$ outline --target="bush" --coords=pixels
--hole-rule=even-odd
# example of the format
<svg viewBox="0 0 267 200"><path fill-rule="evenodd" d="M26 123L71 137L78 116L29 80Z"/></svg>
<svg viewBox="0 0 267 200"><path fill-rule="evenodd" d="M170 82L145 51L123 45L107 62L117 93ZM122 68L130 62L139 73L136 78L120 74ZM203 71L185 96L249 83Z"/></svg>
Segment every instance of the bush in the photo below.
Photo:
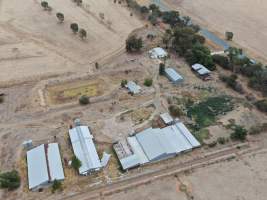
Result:
<svg viewBox="0 0 267 200"><path fill-rule="evenodd" d="M219 137L217 140L218 143L223 145L224 144L227 142L227 139L223 137Z"/></svg>
<svg viewBox="0 0 267 200"><path fill-rule="evenodd" d="M53 193L57 190L62 190L62 182L57 180L54 180L52 187L52 193Z"/></svg>
<svg viewBox="0 0 267 200"><path fill-rule="evenodd" d="M143 42L142 38L138 38L134 35L132 36L130 36L126 41L126 48L127 52L135 52L140 51L143 46Z"/></svg>
<svg viewBox="0 0 267 200"><path fill-rule="evenodd" d="M82 164L82 162L75 156L73 156L72 159L71 165L74 169L78 171Z"/></svg>
<svg viewBox="0 0 267 200"><path fill-rule="evenodd" d="M227 40L230 40L228 41L232 40L234 35L233 32L231 32L227 31L225 34Z"/></svg>
<svg viewBox="0 0 267 200"><path fill-rule="evenodd" d="M20 177L17 171L15 170L11 170L13 171L2 173L0 175L0 188L8 188L6 189L12 190L18 188L20 185Z"/></svg>
<svg viewBox="0 0 267 200"><path fill-rule="evenodd" d="M153 82L153 80L149 78L147 78L146 80L145 78L144 85L148 87L152 86Z"/></svg>
<svg viewBox="0 0 267 200"><path fill-rule="evenodd" d="M267 130L267 123L262 123L264 124L259 124L254 126L250 128L249 133L251 135L255 135L259 134L263 132L266 132Z"/></svg>
<svg viewBox="0 0 267 200"><path fill-rule="evenodd" d="M56 17L57 17L60 23L62 23L64 20L64 14L59 12L57 14L56 12Z"/></svg>
<svg viewBox="0 0 267 200"><path fill-rule="evenodd" d="M261 111L263 112L267 112L267 99L262 99L264 100L260 100L255 103L256 107Z"/></svg>
<svg viewBox="0 0 267 200"><path fill-rule="evenodd" d="M232 70L232 68L230 64L229 58L225 56L221 55L213 55L212 58L214 62L223 68L228 70Z"/></svg>
<svg viewBox="0 0 267 200"><path fill-rule="evenodd" d="M170 107L168 108L170 113L173 117L179 117L183 115L183 113L181 109L176 105L170 105L172 106L168 106Z"/></svg>
<svg viewBox="0 0 267 200"><path fill-rule="evenodd" d="M77 23L72 23L70 26L70 27L74 34L75 32L75 34L79 31L79 27Z"/></svg>
<svg viewBox="0 0 267 200"><path fill-rule="evenodd" d="M127 85L128 81L126 80L122 80L121 83L121 87L125 87Z"/></svg>
<svg viewBox="0 0 267 200"><path fill-rule="evenodd" d="M165 75L165 64L164 63L160 63L159 68L159 75Z"/></svg>
<svg viewBox="0 0 267 200"><path fill-rule="evenodd" d="M89 97L85 95L81 96L79 99L79 103L82 105L86 105L90 103Z"/></svg>
<svg viewBox="0 0 267 200"><path fill-rule="evenodd" d="M243 127L238 125L235 125L233 129L233 132L231 134L231 139L236 140L245 141L246 139L247 134L247 130Z"/></svg>

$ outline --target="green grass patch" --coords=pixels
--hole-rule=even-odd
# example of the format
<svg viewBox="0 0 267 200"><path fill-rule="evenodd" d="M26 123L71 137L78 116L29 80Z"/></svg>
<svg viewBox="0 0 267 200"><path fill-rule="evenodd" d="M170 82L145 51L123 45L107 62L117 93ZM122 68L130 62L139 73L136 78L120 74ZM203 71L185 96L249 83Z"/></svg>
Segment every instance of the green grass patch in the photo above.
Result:
<svg viewBox="0 0 267 200"><path fill-rule="evenodd" d="M206 99L206 100L199 103L193 105L188 108L187 115L195 121L199 129L209 126L215 123L216 120L218 115L222 115L232 110L233 110L234 105L231 98L227 96L220 96L216 97L210 97Z"/></svg>

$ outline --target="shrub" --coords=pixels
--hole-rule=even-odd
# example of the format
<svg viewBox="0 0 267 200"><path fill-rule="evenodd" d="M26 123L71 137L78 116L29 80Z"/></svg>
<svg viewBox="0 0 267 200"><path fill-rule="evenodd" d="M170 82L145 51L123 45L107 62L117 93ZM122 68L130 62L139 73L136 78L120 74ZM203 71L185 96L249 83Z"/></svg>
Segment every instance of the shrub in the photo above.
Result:
<svg viewBox="0 0 267 200"><path fill-rule="evenodd" d="M176 105L170 105L172 106L168 106L170 107L168 108L170 113L173 117L179 117L183 115L183 113L181 109Z"/></svg>
<svg viewBox="0 0 267 200"><path fill-rule="evenodd" d="M62 190L62 182L57 180L54 180L52 187L52 193L53 193L57 190Z"/></svg>
<svg viewBox="0 0 267 200"><path fill-rule="evenodd" d="M159 75L165 75L165 64L164 63L160 63L159 66Z"/></svg>
<svg viewBox="0 0 267 200"><path fill-rule="evenodd" d="M121 87L125 87L127 85L128 81L126 80L122 80L121 83Z"/></svg>
<svg viewBox="0 0 267 200"><path fill-rule="evenodd" d="M75 32L75 34L79 31L79 27L77 23L72 23L70 26L70 27L74 34Z"/></svg>
<svg viewBox="0 0 267 200"><path fill-rule="evenodd" d="M264 100L260 100L255 103L256 107L261 111L263 112L267 112L267 99L262 99Z"/></svg>
<svg viewBox="0 0 267 200"><path fill-rule="evenodd" d="M217 140L218 143L221 144L225 144L227 142L226 138L222 137L219 137Z"/></svg>
<svg viewBox="0 0 267 200"><path fill-rule="evenodd" d="M149 78L147 78L146 80L145 78L144 85L148 87L152 86L153 82L153 80Z"/></svg>
<svg viewBox="0 0 267 200"><path fill-rule="evenodd" d="M235 125L233 129L233 132L231 134L231 139L236 140L245 141L247 135L247 131L244 127L237 125Z"/></svg>
<svg viewBox="0 0 267 200"><path fill-rule="evenodd" d="M228 70L232 70L232 68L230 64L229 58L225 56L221 55L213 55L212 58L215 63L219 65L223 68Z"/></svg>
<svg viewBox="0 0 267 200"><path fill-rule="evenodd" d="M134 35L132 36L130 36L126 41L126 48L127 52L135 52L140 51L143 46L143 42L142 38L138 38Z"/></svg>
<svg viewBox="0 0 267 200"><path fill-rule="evenodd" d="M85 29L80 29L79 31L79 35L81 39L83 39L87 37L87 33Z"/></svg>
<svg viewBox="0 0 267 200"><path fill-rule="evenodd" d="M6 188L10 190L12 190L18 188L20 186L20 182L21 180L19 174L16 170L11 170L13 171L2 173L0 175L0 188Z"/></svg>
<svg viewBox="0 0 267 200"><path fill-rule="evenodd" d="M234 35L233 32L231 32L227 31L225 34L226 39L228 40L232 40Z"/></svg>
<svg viewBox="0 0 267 200"><path fill-rule="evenodd" d="M79 103L82 105L86 105L90 103L90 100L88 96L84 95L79 98Z"/></svg>
<svg viewBox="0 0 267 200"><path fill-rule="evenodd" d="M72 159L71 165L74 169L78 171L82 164L82 162L75 156L73 156Z"/></svg>
<svg viewBox="0 0 267 200"><path fill-rule="evenodd" d="M64 20L64 14L59 12L57 14L56 12L56 17L57 17L60 23L62 23Z"/></svg>

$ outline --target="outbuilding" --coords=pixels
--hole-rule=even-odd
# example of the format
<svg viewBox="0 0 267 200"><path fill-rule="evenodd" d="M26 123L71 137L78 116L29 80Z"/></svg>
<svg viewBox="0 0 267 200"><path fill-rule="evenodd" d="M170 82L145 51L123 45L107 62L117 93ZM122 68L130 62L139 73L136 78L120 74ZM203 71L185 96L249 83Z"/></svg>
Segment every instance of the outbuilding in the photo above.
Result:
<svg viewBox="0 0 267 200"><path fill-rule="evenodd" d="M27 157L28 175L29 189L35 191L42 188L49 186L52 182L56 180L60 181L64 180L64 173L61 160L58 144L56 143L52 143L48 144L43 144L32 149L27 152Z"/></svg>
<svg viewBox="0 0 267 200"><path fill-rule="evenodd" d="M159 59L164 58L168 56L168 54L163 48L157 47L149 51L150 58L156 59L157 58Z"/></svg>
<svg viewBox="0 0 267 200"><path fill-rule="evenodd" d="M177 84L181 83L183 81L183 77L172 68L166 68L165 71L165 73L167 77L172 83Z"/></svg>
<svg viewBox="0 0 267 200"><path fill-rule="evenodd" d="M126 87L129 91L129 92L133 94L137 94L140 93L141 89L141 87L134 82L133 81L129 81L126 86Z"/></svg>
<svg viewBox="0 0 267 200"><path fill-rule="evenodd" d="M207 69L207 68L200 64L195 64L193 65L192 66L192 70L197 73L200 77L209 76L211 72L211 71Z"/></svg>

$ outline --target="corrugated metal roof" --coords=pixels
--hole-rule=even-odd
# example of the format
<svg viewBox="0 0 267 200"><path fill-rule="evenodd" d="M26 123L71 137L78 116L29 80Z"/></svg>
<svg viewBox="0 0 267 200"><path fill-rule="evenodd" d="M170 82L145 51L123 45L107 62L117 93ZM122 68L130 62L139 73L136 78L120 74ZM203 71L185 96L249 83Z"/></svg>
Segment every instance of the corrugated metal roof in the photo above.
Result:
<svg viewBox="0 0 267 200"><path fill-rule="evenodd" d="M148 52L150 53L152 58L162 58L167 56L168 55L166 51L162 48L158 47L154 48Z"/></svg>
<svg viewBox="0 0 267 200"><path fill-rule="evenodd" d="M139 165L140 165L140 161L137 155L135 154L132 155L127 157L126 157L122 159L120 159L120 164L121 162L122 167L124 170L135 167Z"/></svg>
<svg viewBox="0 0 267 200"><path fill-rule="evenodd" d="M101 164L94 144L92 139L93 137L90 132L87 126L78 126L74 128L69 130L69 133L71 141L75 156L83 163L79 169L79 173L82 174L86 174L91 171L94 170L101 168Z"/></svg>
<svg viewBox="0 0 267 200"><path fill-rule="evenodd" d="M133 153L137 155L139 159L140 163L140 164L144 164L149 162L149 161L144 152L142 148L138 142L136 138L137 137L132 136L134 137L128 137L127 140L132 149Z"/></svg>
<svg viewBox="0 0 267 200"><path fill-rule="evenodd" d="M126 86L130 92L132 92L134 94L138 94L140 92L141 88L141 87L134 82L133 81L129 81Z"/></svg>
<svg viewBox="0 0 267 200"><path fill-rule="evenodd" d="M48 149L47 153L49 170L51 179L51 181L58 180L63 180L64 178L64 173L62 165L61 158L58 145L57 143L51 143L49 144L48 145Z"/></svg>
<svg viewBox="0 0 267 200"><path fill-rule="evenodd" d="M169 113L164 113L160 115L160 117L163 121L165 124L169 124L173 122L173 118L171 117Z"/></svg>
<svg viewBox="0 0 267 200"><path fill-rule="evenodd" d="M47 145L47 151L45 148L46 148L43 144L27 152L28 177L29 185L29 189L33 189L37 187L47 183L55 180L55 179L59 180L63 180L64 178L64 173L63 169L60 155L58 145L57 143L52 143Z"/></svg>
<svg viewBox="0 0 267 200"><path fill-rule="evenodd" d="M102 157L101 160L101 165L104 167L106 167L110 159L111 155L112 154L109 154L105 152L104 152Z"/></svg>
<svg viewBox="0 0 267 200"><path fill-rule="evenodd" d="M182 81L183 79L183 77L179 74L172 68L169 68L165 69L165 72L169 79L174 82Z"/></svg>
<svg viewBox="0 0 267 200"><path fill-rule="evenodd" d="M211 71L207 69L207 68L200 64L194 64L193 66L192 64L192 69L193 69L200 75L205 75L210 73Z"/></svg>
<svg viewBox="0 0 267 200"><path fill-rule="evenodd" d="M161 130L159 129L155 129L149 128L137 134L136 135L137 141L138 141L147 157L150 161L157 160L157 159L165 154L166 154L165 150L162 145L158 138L158 134L157 133Z"/></svg>
<svg viewBox="0 0 267 200"><path fill-rule="evenodd" d="M175 124L175 125L184 136L189 142L192 146L194 148L201 146L201 145L191 133L182 122L179 122Z"/></svg>
<svg viewBox="0 0 267 200"><path fill-rule="evenodd" d="M27 152L27 159L28 171L28 175L29 189L32 189L39 186L40 185L48 182L49 181L49 177L48 175L46 159L44 145L41 145Z"/></svg>

